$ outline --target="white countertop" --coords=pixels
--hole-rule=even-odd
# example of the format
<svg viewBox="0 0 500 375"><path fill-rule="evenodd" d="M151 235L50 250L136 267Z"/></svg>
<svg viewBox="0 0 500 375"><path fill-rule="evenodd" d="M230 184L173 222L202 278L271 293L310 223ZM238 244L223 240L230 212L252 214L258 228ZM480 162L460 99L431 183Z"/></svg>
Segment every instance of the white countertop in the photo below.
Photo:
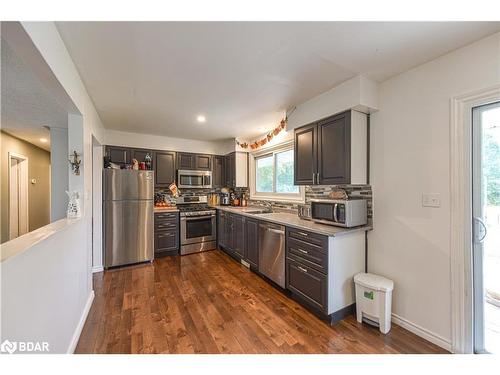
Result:
<svg viewBox="0 0 500 375"><path fill-rule="evenodd" d="M299 229L305 230L319 234L329 236L338 236L363 231L367 231L373 229L371 225L367 225L353 228L346 228L321 224L299 218L296 213L279 212L256 214L254 214L263 208L251 206L247 207L217 206L216 208L220 210L239 214L259 220L266 221Z"/></svg>
<svg viewBox="0 0 500 375"><path fill-rule="evenodd" d="M56 233L66 229L68 227L81 220L81 218L71 219L64 218L32 231L14 239L1 244L0 258L0 262L4 262L5 260L23 252L31 247Z"/></svg>

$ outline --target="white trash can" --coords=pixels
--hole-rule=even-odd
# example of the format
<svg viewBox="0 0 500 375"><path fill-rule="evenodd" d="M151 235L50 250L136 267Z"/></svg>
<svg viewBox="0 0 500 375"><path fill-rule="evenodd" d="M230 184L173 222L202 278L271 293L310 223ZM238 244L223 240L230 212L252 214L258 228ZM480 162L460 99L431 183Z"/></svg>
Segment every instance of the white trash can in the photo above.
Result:
<svg viewBox="0 0 500 375"><path fill-rule="evenodd" d="M385 334L389 332L391 327L391 314L392 292L394 285L392 280L374 274L366 273L360 273L354 276L356 299L357 321L361 323L363 321L372 325L379 326L380 331Z"/></svg>

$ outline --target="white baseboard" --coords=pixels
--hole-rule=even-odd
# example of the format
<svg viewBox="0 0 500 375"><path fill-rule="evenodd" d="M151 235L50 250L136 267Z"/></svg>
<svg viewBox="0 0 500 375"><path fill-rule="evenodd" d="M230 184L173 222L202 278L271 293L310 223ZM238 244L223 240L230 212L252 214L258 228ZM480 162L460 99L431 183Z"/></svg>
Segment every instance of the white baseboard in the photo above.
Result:
<svg viewBox="0 0 500 375"><path fill-rule="evenodd" d="M93 290L92 290L88 298L80 319L80 320L76 328L69 346L67 352L67 354L72 354L75 350L77 345L82 331L88 315L93 302L94 297L95 295Z"/></svg>
<svg viewBox="0 0 500 375"><path fill-rule="evenodd" d="M104 270L103 266L93 266L92 269L92 273L102 272Z"/></svg>
<svg viewBox="0 0 500 375"><path fill-rule="evenodd" d="M411 322L393 313L391 315L392 322L400 326L434 344L446 350L451 352L451 342L448 340L434 333Z"/></svg>

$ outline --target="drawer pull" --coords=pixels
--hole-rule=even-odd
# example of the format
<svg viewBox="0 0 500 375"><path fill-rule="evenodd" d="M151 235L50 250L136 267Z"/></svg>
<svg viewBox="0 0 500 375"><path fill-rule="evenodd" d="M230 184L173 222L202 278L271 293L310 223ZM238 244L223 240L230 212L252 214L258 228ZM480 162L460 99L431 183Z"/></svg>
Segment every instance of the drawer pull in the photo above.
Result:
<svg viewBox="0 0 500 375"><path fill-rule="evenodd" d="M298 250L297 248L298 251L304 254L308 254L308 251L304 250L299 248Z"/></svg>
<svg viewBox="0 0 500 375"><path fill-rule="evenodd" d="M298 234L302 236L308 237L308 233L302 232L295 232Z"/></svg>
<svg viewBox="0 0 500 375"><path fill-rule="evenodd" d="M308 272L307 269L304 268L300 266L297 266L298 269L303 272L306 273Z"/></svg>

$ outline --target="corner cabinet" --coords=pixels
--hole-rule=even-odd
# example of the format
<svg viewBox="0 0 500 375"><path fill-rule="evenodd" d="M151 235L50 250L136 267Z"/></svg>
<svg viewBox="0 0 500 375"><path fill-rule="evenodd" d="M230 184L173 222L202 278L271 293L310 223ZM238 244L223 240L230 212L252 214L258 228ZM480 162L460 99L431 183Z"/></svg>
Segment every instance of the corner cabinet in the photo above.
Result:
<svg viewBox="0 0 500 375"><path fill-rule="evenodd" d="M212 161L212 187L215 188L220 188L225 186L225 158L224 156L214 155Z"/></svg>
<svg viewBox="0 0 500 375"><path fill-rule="evenodd" d="M226 187L230 187L234 188L239 187L248 187L248 154L245 152L233 152L225 156L225 183Z"/></svg>
<svg viewBox="0 0 500 375"><path fill-rule="evenodd" d="M294 134L294 185L326 185L349 184L367 184L367 142L368 136L367 115L356 111L349 110L310 124L295 129Z"/></svg>

